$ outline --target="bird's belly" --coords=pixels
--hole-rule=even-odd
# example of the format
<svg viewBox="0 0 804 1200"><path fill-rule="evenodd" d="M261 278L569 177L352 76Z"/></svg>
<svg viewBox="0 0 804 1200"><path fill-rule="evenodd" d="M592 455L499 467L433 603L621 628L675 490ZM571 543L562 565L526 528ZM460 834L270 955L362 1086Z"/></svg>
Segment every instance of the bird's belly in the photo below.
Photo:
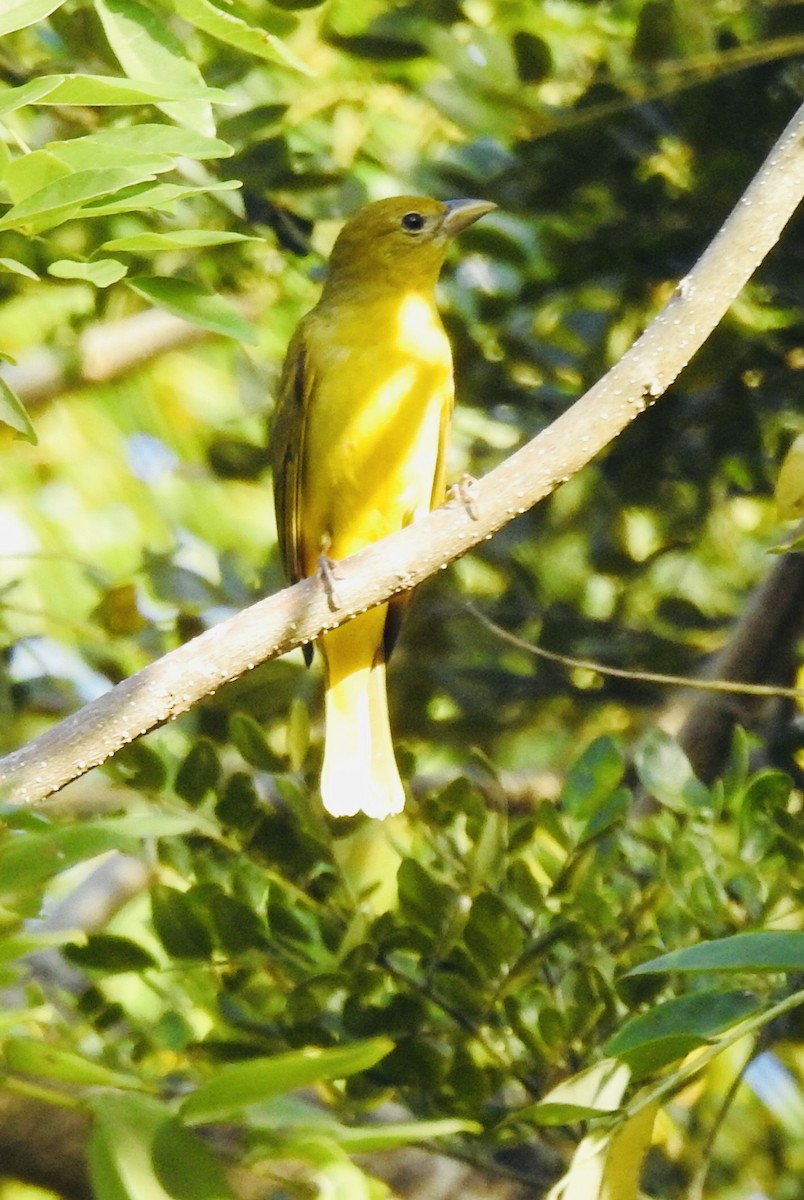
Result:
<svg viewBox="0 0 804 1200"><path fill-rule="evenodd" d="M359 361L348 364L316 398L316 410L308 424L301 502L305 568L310 573L322 551L335 559L343 557L405 525L430 508L440 449L442 418L445 407L451 403L451 371L449 363L421 363L405 357L386 361L382 377L369 386L360 380Z"/></svg>

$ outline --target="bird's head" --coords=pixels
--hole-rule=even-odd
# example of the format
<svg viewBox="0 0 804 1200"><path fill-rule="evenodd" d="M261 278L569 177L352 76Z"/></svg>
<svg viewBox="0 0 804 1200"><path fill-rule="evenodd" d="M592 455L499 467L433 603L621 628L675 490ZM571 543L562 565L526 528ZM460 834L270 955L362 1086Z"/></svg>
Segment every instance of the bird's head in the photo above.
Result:
<svg viewBox="0 0 804 1200"><path fill-rule="evenodd" d="M347 221L336 241L331 254L327 285L328 289L385 287L424 288L434 286L444 259L448 242L455 235L496 207L492 202L474 199L455 200L444 202L425 197L403 196L378 201L363 208Z"/></svg>

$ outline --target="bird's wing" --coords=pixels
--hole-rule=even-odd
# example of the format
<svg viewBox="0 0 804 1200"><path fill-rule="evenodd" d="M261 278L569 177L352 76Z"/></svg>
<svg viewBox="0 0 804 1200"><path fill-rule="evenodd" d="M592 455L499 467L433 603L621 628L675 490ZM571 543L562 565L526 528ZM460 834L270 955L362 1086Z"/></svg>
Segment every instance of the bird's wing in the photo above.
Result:
<svg viewBox="0 0 804 1200"><path fill-rule="evenodd" d="M437 459L430 504L431 510L439 506L445 501L446 492L447 447L454 405L454 396L452 392L445 401L441 413Z"/></svg>
<svg viewBox="0 0 804 1200"><path fill-rule="evenodd" d="M305 323L301 322L289 345L280 381L277 401L272 424L270 440L279 549L286 574L291 583L303 578L302 551L299 524L305 430L314 382L305 332Z"/></svg>

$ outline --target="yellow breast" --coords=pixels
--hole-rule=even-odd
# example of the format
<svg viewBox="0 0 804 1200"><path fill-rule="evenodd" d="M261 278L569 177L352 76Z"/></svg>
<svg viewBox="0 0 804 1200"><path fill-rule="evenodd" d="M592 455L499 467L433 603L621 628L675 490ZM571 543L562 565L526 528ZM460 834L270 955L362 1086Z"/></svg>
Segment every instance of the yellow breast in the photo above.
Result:
<svg viewBox="0 0 804 1200"><path fill-rule="evenodd" d="M408 523L430 507L434 481L443 450L442 419L453 403L451 350L433 301L413 291L370 306L339 307L337 314L320 313L307 332L316 377L305 431L300 528L304 531L305 571L313 570L322 551L338 559Z"/></svg>

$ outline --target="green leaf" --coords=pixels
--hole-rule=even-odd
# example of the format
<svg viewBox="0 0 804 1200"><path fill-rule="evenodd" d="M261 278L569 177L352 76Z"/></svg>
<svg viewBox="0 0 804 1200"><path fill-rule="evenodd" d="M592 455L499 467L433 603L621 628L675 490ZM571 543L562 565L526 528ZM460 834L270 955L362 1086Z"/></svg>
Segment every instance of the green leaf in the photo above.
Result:
<svg viewBox="0 0 804 1200"><path fill-rule="evenodd" d="M196 898L190 893L176 890L163 885L156 885L151 892L152 913L155 931L170 957L210 960L213 950L212 937Z"/></svg>
<svg viewBox="0 0 804 1200"><path fill-rule="evenodd" d="M251 774L241 771L233 773L227 781L222 795L215 807L215 816L222 826L244 831L250 831L260 818L260 802Z"/></svg>
<svg viewBox="0 0 804 1200"><path fill-rule="evenodd" d="M454 1137L461 1134L480 1134L483 1130L481 1125L474 1121L451 1118L383 1124L369 1126L340 1126L334 1135L338 1143L351 1154L377 1153L416 1142L422 1142L444 1137Z"/></svg>
<svg viewBox="0 0 804 1200"><path fill-rule="evenodd" d="M123 779L128 786L139 791L160 791L167 781L167 767L163 757L156 748L143 741L135 741L125 746L114 756L112 763L116 774Z"/></svg>
<svg viewBox="0 0 804 1200"><path fill-rule="evenodd" d="M595 739L572 765L564 783L561 799L562 804L571 815L583 819L590 819L601 806L621 784L626 766L624 754L617 741L608 734Z"/></svg>
<svg viewBox="0 0 804 1200"><path fill-rule="evenodd" d="M221 766L216 749L209 739L201 737L196 741L179 767L174 785L176 793L189 804L197 805L202 801L207 792L214 788L220 776Z"/></svg>
<svg viewBox="0 0 804 1200"><path fill-rule="evenodd" d="M173 76L169 75L160 79L144 79L140 80L110 76L71 74L40 76L19 87L0 92L0 117L29 104L107 106L129 106L135 104L149 104L176 100L223 104L232 104L233 100L225 91L195 84L189 85L172 82Z"/></svg>
<svg viewBox="0 0 804 1200"><path fill-rule="evenodd" d="M18 157L8 164L4 177L4 184L12 202L17 205L44 188L79 172L96 172L102 169L124 169L131 172L136 168L141 180L150 179L156 174L171 169L174 163L170 157L152 155L147 157L132 155L126 160L121 153L104 153L103 149L99 149L96 155L86 154L57 154L48 149L42 149Z"/></svg>
<svg viewBox="0 0 804 1200"><path fill-rule="evenodd" d="M138 276L127 281L128 286L145 300L205 329L239 340L252 343L256 341L256 334L252 325L227 300L185 279Z"/></svg>
<svg viewBox="0 0 804 1200"><path fill-rule="evenodd" d="M519 79L524 83L540 82L549 76L553 67L553 61L548 43L542 38L526 30L518 30L513 36L512 45Z"/></svg>
<svg viewBox="0 0 804 1200"><path fill-rule="evenodd" d="M163 1105L145 1096L105 1093L90 1100L95 1116L88 1157L93 1194L106 1200L232 1200L232 1195L221 1168L206 1146L178 1122Z"/></svg>
<svg viewBox="0 0 804 1200"><path fill-rule="evenodd" d="M482 1126L473 1121L451 1118L345 1126L323 1108L307 1101L297 1095L282 1095L262 1104L257 1118L259 1128L284 1132L290 1130L303 1141L311 1134L324 1134L350 1154L376 1153L417 1142L423 1142L443 1137L454 1137L464 1133L477 1134L482 1133Z"/></svg>
<svg viewBox="0 0 804 1200"><path fill-rule="evenodd" d="M268 61L274 62L312 76L313 71L286 46L279 38L263 29L252 26L233 14L227 12L206 0L173 0L176 10L184 19L211 36L246 53Z"/></svg>
<svg viewBox="0 0 804 1200"><path fill-rule="evenodd" d="M223 951L230 955L235 956L255 947L265 947L268 943L267 928L256 912L241 901L231 897L216 889L210 889L206 896L208 909L217 938Z"/></svg>
<svg viewBox="0 0 804 1200"><path fill-rule="evenodd" d="M281 770L283 766L282 761L270 750L262 727L248 714L236 711L231 714L228 724L229 738L245 761L257 769L271 772Z"/></svg>
<svg viewBox="0 0 804 1200"><path fill-rule="evenodd" d="M103 243L102 249L119 252L146 252L179 249L193 249L245 241L259 242L263 239L228 231L206 230L178 230L167 233L146 232L119 238Z"/></svg>
<svg viewBox="0 0 804 1200"><path fill-rule="evenodd" d="M484 892L475 898L464 931L464 941L483 975L494 975L507 963L514 961L524 948L525 933L520 924L502 900L496 895Z"/></svg>
<svg viewBox="0 0 804 1200"><path fill-rule="evenodd" d="M560 1084L549 1092L541 1101L511 1115L510 1120L529 1121L542 1125L562 1125L619 1111L630 1077L630 1071L625 1064L615 1059L606 1058Z"/></svg>
<svg viewBox="0 0 804 1200"><path fill-rule="evenodd" d="M6 167L3 180L12 202L17 203L56 180L77 172L117 168L136 169L143 180L173 169L178 155L198 160L225 157L233 152L226 142L173 126L143 125L133 127L108 129L89 136L48 143L44 148L14 158Z"/></svg>
<svg viewBox="0 0 804 1200"><path fill-rule="evenodd" d="M0 847L0 892L10 892L38 885L71 866L112 850L117 850L135 855L140 847L133 837L124 835L112 826L103 824L81 823L62 827L54 827L43 834L28 833L11 836Z"/></svg>
<svg viewBox="0 0 804 1200"><path fill-rule="evenodd" d="M109 818L105 823L104 827L125 837L146 838L177 837L189 833L201 832L209 834L213 828L212 824L200 814L189 812L174 813L144 810L113 818Z"/></svg>
<svg viewBox="0 0 804 1200"><path fill-rule="evenodd" d="M233 1117L245 1108L298 1088L308 1087L323 1080L339 1079L370 1068L393 1050L393 1043L388 1038L375 1038L345 1046L328 1049L310 1048L225 1066L218 1071L214 1078L202 1085L184 1101L181 1107L182 1116L190 1121L205 1122Z"/></svg>
<svg viewBox="0 0 804 1200"><path fill-rule="evenodd" d="M90 262L79 262L72 260L58 260L50 264L47 272L56 278L85 280L101 288L105 288L117 282L127 274L127 266L115 259L95 259Z"/></svg>
<svg viewBox="0 0 804 1200"><path fill-rule="evenodd" d="M60 1050L38 1039L20 1036L14 1036L4 1040L3 1055L7 1069L12 1072L81 1086L124 1087L141 1087L137 1080L114 1071L71 1052Z"/></svg>
<svg viewBox="0 0 804 1200"><path fill-rule="evenodd" d="M34 428L22 403L11 387L4 378L0 375L0 421L8 425L21 435L24 439L34 445L37 445L37 438Z"/></svg>
<svg viewBox="0 0 804 1200"><path fill-rule="evenodd" d="M167 124L142 123L98 130L89 136L48 143L43 149L76 170L92 166L130 165L135 160L181 156L198 161L230 157L234 151L226 141L190 130ZM99 164L96 157L101 154L105 157L103 163Z"/></svg>
<svg viewBox="0 0 804 1200"><path fill-rule="evenodd" d="M154 174L135 167L80 171L56 179L30 194L9 209L0 220L0 229L19 228L28 232L37 232L70 219L78 213L84 202L114 193L130 185L152 179Z"/></svg>
<svg viewBox="0 0 804 1200"><path fill-rule="evenodd" d="M187 58L182 43L156 13L135 0L95 0L95 6L112 50L126 73L133 78L157 81L167 79L190 88L203 85L203 79L197 65ZM159 103L159 107L178 124L205 134L213 135L215 127L211 107L207 100Z"/></svg>
<svg viewBox="0 0 804 1200"><path fill-rule="evenodd" d="M757 997L745 991L724 992L708 990L670 1000L628 1021L603 1047L606 1054L620 1058L628 1064L634 1078L642 1077L686 1055L689 1051L764 1007Z"/></svg>
<svg viewBox="0 0 804 1200"><path fill-rule="evenodd" d="M82 210L82 216L92 216L107 215L130 211L141 212L149 210L172 212L177 201L195 195L235 190L242 186L238 180L211 182L202 186L181 185L165 183L151 183L139 184L123 190L115 197L108 200L100 200L87 203Z"/></svg>
<svg viewBox="0 0 804 1200"><path fill-rule="evenodd" d="M747 784L743 792L739 813L740 857L744 863L760 863L779 836L779 816L784 816L788 805L793 784L789 775L777 770L764 770L752 778Z"/></svg>
<svg viewBox="0 0 804 1200"><path fill-rule="evenodd" d="M687 811L707 805L710 801L709 789L695 777L688 759L676 740L660 729L651 729L641 738L635 752L635 765L640 781L647 792L661 803L681 811Z"/></svg>
<svg viewBox="0 0 804 1200"><path fill-rule="evenodd" d="M668 953L640 964L628 972L628 976L664 973L673 971L694 973L709 971L782 972L804 970L804 931L760 931L736 935L698 944Z"/></svg>
<svg viewBox="0 0 804 1200"><path fill-rule="evenodd" d="M65 0L10 0L10 7L0 14L0 37L17 30L23 29L44 19L61 6Z"/></svg>
<svg viewBox="0 0 804 1200"><path fill-rule="evenodd" d="M438 881L414 858L407 858L399 865L398 876L399 906L403 915L421 928L432 931L439 929L454 907L455 897L450 887Z"/></svg>
<svg viewBox="0 0 804 1200"><path fill-rule="evenodd" d="M100 933L88 935L83 945L76 944L65 946L63 954L74 965L86 970L99 970L107 974L132 972L137 972L158 966L157 962L145 948L128 938L111 934Z"/></svg>
<svg viewBox="0 0 804 1200"><path fill-rule="evenodd" d="M36 281L41 278L25 264L12 258L0 257L0 268Z"/></svg>

